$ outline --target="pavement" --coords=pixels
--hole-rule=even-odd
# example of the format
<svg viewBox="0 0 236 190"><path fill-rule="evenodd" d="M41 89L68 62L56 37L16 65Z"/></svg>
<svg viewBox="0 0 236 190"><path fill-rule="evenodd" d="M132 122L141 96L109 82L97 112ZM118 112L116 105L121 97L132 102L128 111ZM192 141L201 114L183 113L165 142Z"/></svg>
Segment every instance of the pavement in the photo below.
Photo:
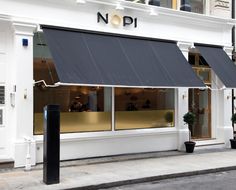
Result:
<svg viewBox="0 0 236 190"><path fill-rule="evenodd" d="M73 161L61 162L60 173L60 184L46 185L43 182L43 175L42 164L32 167L32 171L24 171L24 168L10 169L0 169L0 190L16 190L20 189L31 190L37 189L44 190L73 189L97 189L136 183L146 182L156 180L202 174L236 169L236 150L230 149L217 149L195 150L195 152L191 154L175 151L137 154L88 159L85 159Z"/></svg>

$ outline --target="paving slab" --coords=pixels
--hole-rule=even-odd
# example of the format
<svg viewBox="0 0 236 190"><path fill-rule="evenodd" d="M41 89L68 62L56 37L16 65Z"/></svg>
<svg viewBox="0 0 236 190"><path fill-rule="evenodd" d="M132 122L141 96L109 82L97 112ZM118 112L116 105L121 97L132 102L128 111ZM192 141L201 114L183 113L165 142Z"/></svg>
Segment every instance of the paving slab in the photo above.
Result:
<svg viewBox="0 0 236 190"><path fill-rule="evenodd" d="M46 185L42 182L43 176L43 172L41 166L36 166L30 171L26 171L22 168L9 170L2 170L0 173L0 190L15 190L22 189L29 190L40 189L44 190L51 189L49 190L66 189L93 189L137 182L144 182L150 180L162 179L165 178L199 174L206 172L210 172L234 169L236 169L236 150L227 149L223 151L204 151L192 154L179 154L168 156L146 157L144 158L140 157L126 160L124 159L111 162L107 157L107 162L88 162L80 165L81 161L75 161L69 166L69 162L60 168L60 184Z"/></svg>

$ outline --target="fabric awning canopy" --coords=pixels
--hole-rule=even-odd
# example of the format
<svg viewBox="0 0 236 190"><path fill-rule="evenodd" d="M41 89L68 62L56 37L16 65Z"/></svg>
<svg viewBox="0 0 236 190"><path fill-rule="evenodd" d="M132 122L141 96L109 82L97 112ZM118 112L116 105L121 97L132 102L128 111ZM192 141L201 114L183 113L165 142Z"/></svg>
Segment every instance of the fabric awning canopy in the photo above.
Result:
<svg viewBox="0 0 236 190"><path fill-rule="evenodd" d="M218 47L199 45L195 45L195 46L200 52L200 53L204 58L209 65L225 86L227 88L236 88L236 67L233 62L225 52L222 47Z"/></svg>
<svg viewBox="0 0 236 190"><path fill-rule="evenodd" d="M119 36L110 34L58 28L47 26L42 26L49 48L53 57L56 69L61 83L84 85L113 86L142 87L145 88L152 87L205 87L201 80L197 77L189 64L175 43L171 42L167 42L150 39L127 36Z"/></svg>

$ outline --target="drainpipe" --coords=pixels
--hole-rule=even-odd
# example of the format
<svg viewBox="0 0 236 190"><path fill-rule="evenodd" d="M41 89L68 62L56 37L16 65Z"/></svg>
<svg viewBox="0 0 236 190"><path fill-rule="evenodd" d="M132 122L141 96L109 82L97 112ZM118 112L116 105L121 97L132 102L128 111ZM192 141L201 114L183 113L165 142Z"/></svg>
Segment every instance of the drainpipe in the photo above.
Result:
<svg viewBox="0 0 236 190"><path fill-rule="evenodd" d="M25 167L25 171L30 171L31 169L31 153L30 148L31 150L31 145L32 141L31 138L27 137L24 137L25 140L27 144L27 149L26 160Z"/></svg>
<svg viewBox="0 0 236 190"><path fill-rule="evenodd" d="M191 12L191 6L189 2L189 0L181 0L181 3L180 10L184 11Z"/></svg>
<svg viewBox="0 0 236 190"><path fill-rule="evenodd" d="M232 60L235 61L234 53L235 51L235 26L233 26L232 31L232 41L233 51ZM234 0L231 1L232 3L231 13L232 19L235 19L235 2ZM235 101L234 93L234 89L232 89L232 114L234 114L234 99ZM233 131L234 129L234 123L232 123Z"/></svg>

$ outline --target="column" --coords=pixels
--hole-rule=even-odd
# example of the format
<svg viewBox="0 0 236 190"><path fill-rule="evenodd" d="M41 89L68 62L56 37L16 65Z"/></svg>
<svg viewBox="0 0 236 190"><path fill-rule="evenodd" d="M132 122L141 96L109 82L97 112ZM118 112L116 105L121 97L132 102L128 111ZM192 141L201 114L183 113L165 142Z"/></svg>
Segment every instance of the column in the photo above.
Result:
<svg viewBox="0 0 236 190"><path fill-rule="evenodd" d="M188 88L178 88L176 91L176 113L176 127L178 131L178 150L185 150L184 142L189 140L189 132L188 125L184 123L183 118L184 114L188 112ZM178 42L178 44L177 44L179 48L182 52L186 59L188 60L188 55L189 49L192 45L192 43L186 42Z"/></svg>
<svg viewBox="0 0 236 190"><path fill-rule="evenodd" d="M230 144L229 139L232 139L233 137L233 129L231 120L232 112L232 89L227 89L223 91L223 108L221 113L223 116L222 123L223 125L220 129L221 132L223 132L223 139L226 145L226 147L230 147ZM233 48L232 46L226 46L228 47L224 47L224 49L227 54L230 58L230 59L232 58L232 54Z"/></svg>
<svg viewBox="0 0 236 190"><path fill-rule="evenodd" d="M12 79L11 84L12 88L10 93L12 94L11 101L15 103L12 105L12 113L15 117L13 123L15 130L15 143L14 151L15 167L30 165L31 164L35 164L35 143L33 139L33 33L36 28L35 24L19 22L20 21L12 21L13 37L13 48L12 53L13 59L11 65L11 71L12 69L11 77Z"/></svg>

